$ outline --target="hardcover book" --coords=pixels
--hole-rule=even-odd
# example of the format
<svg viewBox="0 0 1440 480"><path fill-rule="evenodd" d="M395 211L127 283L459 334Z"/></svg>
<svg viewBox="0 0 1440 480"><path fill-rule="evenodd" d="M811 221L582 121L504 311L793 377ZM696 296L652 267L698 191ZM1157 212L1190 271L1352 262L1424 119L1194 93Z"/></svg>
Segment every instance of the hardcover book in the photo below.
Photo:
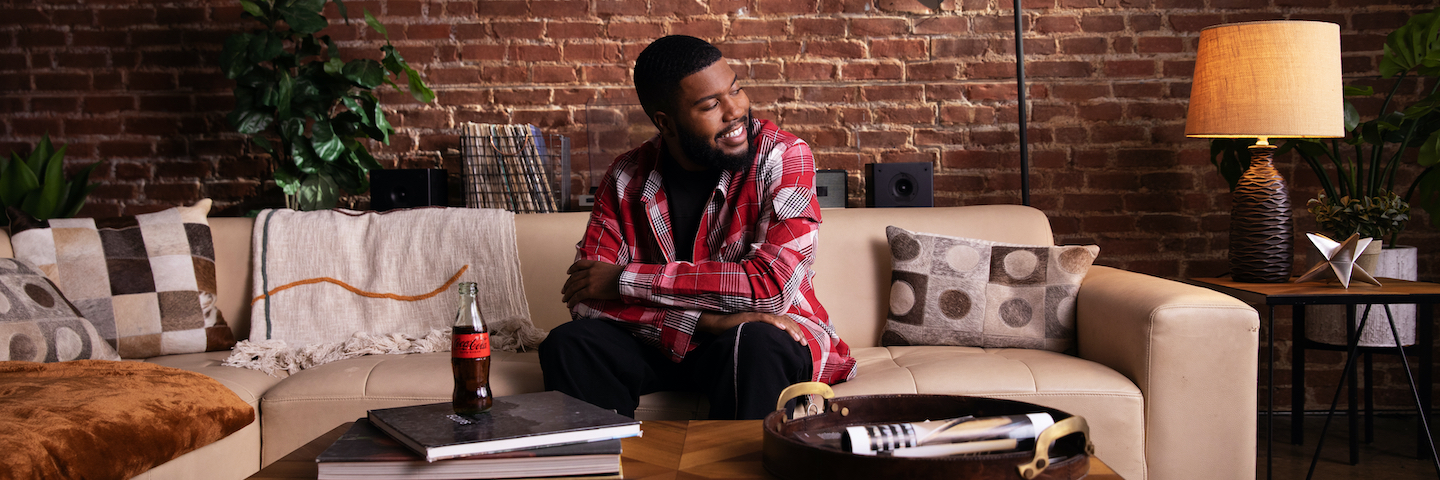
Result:
<svg viewBox="0 0 1440 480"><path fill-rule="evenodd" d="M449 458L622 438L640 435L639 421L587 403L559 392L550 391L501 397L496 397L492 408L488 413L472 416L455 415L450 402L396 408L369 410L369 419L374 425L422 456L429 462Z"/></svg>
<svg viewBox="0 0 1440 480"><path fill-rule="evenodd" d="M505 478L616 474L620 472L621 442L616 439L472 456L436 462L429 462L372 425L366 418L356 421L345 434L316 458L320 480L353 480L386 478L407 479L455 480L475 478Z"/></svg>

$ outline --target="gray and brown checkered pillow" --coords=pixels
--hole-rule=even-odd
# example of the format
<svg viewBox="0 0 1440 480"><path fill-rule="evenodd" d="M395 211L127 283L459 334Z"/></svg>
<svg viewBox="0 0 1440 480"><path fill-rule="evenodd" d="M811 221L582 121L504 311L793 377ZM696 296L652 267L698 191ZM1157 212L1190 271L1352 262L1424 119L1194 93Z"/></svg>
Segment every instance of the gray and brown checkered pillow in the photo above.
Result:
<svg viewBox="0 0 1440 480"><path fill-rule="evenodd" d="M1072 350L1075 343L1074 302L1080 283L1099 251L1099 246L1043 246L1011 244L914 232L891 226L887 230L893 265L889 312L881 343L886 346L909 345L943 345L1040 349L1063 352Z"/></svg>
<svg viewBox="0 0 1440 480"><path fill-rule="evenodd" d="M0 361L14 361L53 362L88 359L105 360L120 360L115 351L98 333L95 327L79 313L39 270L22 260L0 258Z"/></svg>
<svg viewBox="0 0 1440 480"><path fill-rule="evenodd" d="M17 258L31 262L49 277L123 358L146 358L160 355L224 350L234 346L234 336L215 306L216 284L213 243L207 217L211 202L207 198L190 207L179 207L149 214L103 219L80 218L37 221L22 214L12 220L12 243Z"/></svg>

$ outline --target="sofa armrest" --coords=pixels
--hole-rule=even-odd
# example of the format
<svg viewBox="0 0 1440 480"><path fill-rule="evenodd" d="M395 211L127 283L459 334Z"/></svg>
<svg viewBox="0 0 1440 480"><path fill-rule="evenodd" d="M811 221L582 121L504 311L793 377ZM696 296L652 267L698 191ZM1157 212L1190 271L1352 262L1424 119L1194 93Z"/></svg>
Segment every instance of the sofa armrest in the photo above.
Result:
<svg viewBox="0 0 1440 480"><path fill-rule="evenodd" d="M1098 265L1090 270L1079 289L1076 307L1079 356L1110 367L1134 381L1145 397L1146 464L1149 478L1254 478L1257 405L1258 312L1237 299L1205 288Z"/></svg>

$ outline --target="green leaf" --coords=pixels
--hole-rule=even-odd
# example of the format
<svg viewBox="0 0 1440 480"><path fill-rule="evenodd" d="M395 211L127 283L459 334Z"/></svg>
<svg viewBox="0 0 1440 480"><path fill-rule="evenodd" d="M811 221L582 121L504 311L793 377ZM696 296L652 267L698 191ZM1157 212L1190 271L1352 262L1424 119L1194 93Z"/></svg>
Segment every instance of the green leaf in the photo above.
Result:
<svg viewBox="0 0 1440 480"><path fill-rule="evenodd" d="M379 62L367 59L349 61L344 66L343 71L344 77L357 85L367 89L373 89L381 85L384 79L385 71Z"/></svg>
<svg viewBox="0 0 1440 480"><path fill-rule="evenodd" d="M259 5L249 0L240 0L243 11L259 19L264 19L265 16Z"/></svg>
<svg viewBox="0 0 1440 480"><path fill-rule="evenodd" d="M409 81L410 92L413 98L423 103L431 103L436 97L435 93L424 83L418 72L406 65L405 66L405 71Z"/></svg>
<svg viewBox="0 0 1440 480"><path fill-rule="evenodd" d="M1387 58L1382 58L1378 70L1382 78L1390 78L1407 70L1390 58L1386 57Z"/></svg>
<svg viewBox="0 0 1440 480"><path fill-rule="evenodd" d="M1440 134L1434 134L1432 133L1419 148L1417 163L1422 166L1427 167L1432 167L1440 162Z"/></svg>
<svg viewBox="0 0 1440 480"><path fill-rule="evenodd" d="M237 132L248 135L253 135L262 132L269 127L273 120L272 114L268 112L246 107L238 107L227 115L227 120L230 124Z"/></svg>
<svg viewBox="0 0 1440 480"><path fill-rule="evenodd" d="M343 70L345 63L338 58L330 57L324 64L324 71L328 74L334 76L343 76Z"/></svg>
<svg viewBox="0 0 1440 480"><path fill-rule="evenodd" d="M253 63L259 63L273 60L285 53L284 48L284 39L279 35L272 31L267 31L262 34L255 34L250 39L247 46L248 50L248 58Z"/></svg>
<svg viewBox="0 0 1440 480"><path fill-rule="evenodd" d="M220 65L227 79L235 79L252 69L252 63L248 59L250 36L246 34L236 34L227 37L221 55Z"/></svg>
<svg viewBox="0 0 1440 480"><path fill-rule="evenodd" d="M0 172L0 199L6 206L20 206L24 198L30 191L39 188L39 182L37 177L25 162L24 163L17 155L5 171Z"/></svg>
<svg viewBox="0 0 1440 480"><path fill-rule="evenodd" d="M332 0L337 6L338 11L344 20L347 25L348 23L348 11L346 6L342 0Z"/></svg>
<svg viewBox="0 0 1440 480"><path fill-rule="evenodd" d="M302 174L298 172L293 165L284 164L275 170L273 174L276 183L286 195L295 195L298 191L300 187Z"/></svg>
<svg viewBox="0 0 1440 480"><path fill-rule="evenodd" d="M1371 86L1355 87L1357 86L1343 86L1344 96L1370 96L1374 94L1374 88Z"/></svg>
<svg viewBox="0 0 1440 480"><path fill-rule="evenodd" d="M277 113L278 119L285 120L292 117L292 101L294 85L295 85L294 78L290 76L288 72L282 72L278 87L276 101Z"/></svg>
<svg viewBox="0 0 1440 480"><path fill-rule="evenodd" d="M100 162L93 162L85 167L72 178L68 185L66 202L56 217L61 218L67 218L74 217L84 205L89 195L98 185L89 184L88 180L94 169L98 166Z"/></svg>
<svg viewBox="0 0 1440 480"><path fill-rule="evenodd" d="M313 211L334 208L338 201L340 191L333 179L325 175L308 175L302 181L296 195L301 210Z"/></svg>
<svg viewBox="0 0 1440 480"><path fill-rule="evenodd" d="M1344 101L1344 122L1345 132L1354 131L1360 122L1359 113L1355 106L1350 101Z"/></svg>
<svg viewBox="0 0 1440 480"><path fill-rule="evenodd" d="M322 159L328 162L335 162L346 149L341 140L337 138L331 126L330 122L324 120L315 122L311 129L313 138L313 146L317 155Z"/></svg>
<svg viewBox="0 0 1440 480"><path fill-rule="evenodd" d="M367 9L364 11L366 24L375 31L382 34L388 43L388 33L385 27L373 17Z"/></svg>
<svg viewBox="0 0 1440 480"><path fill-rule="evenodd" d="M358 165L367 172L373 170L380 170L385 168L368 152L368 150L362 142L354 142L351 150Z"/></svg>
<svg viewBox="0 0 1440 480"><path fill-rule="evenodd" d="M371 124L370 116L366 110L362 107L355 97L349 96L344 96L341 100L348 110L360 117L360 123Z"/></svg>
<svg viewBox="0 0 1440 480"><path fill-rule="evenodd" d="M256 145L266 152L271 154L275 154L274 148L270 141L263 136L257 136L259 135L250 137L251 141Z"/></svg>
<svg viewBox="0 0 1440 480"><path fill-rule="evenodd" d="M42 139L26 161L28 166L38 177L45 168L45 161L52 157L54 153L54 149L47 133L42 135Z"/></svg>
<svg viewBox="0 0 1440 480"><path fill-rule="evenodd" d="M63 174L63 160L58 156L63 154L63 146L61 152L51 159L40 179L40 188L29 193L22 203L22 209L39 219L43 220L56 217L58 210L62 207L66 181Z"/></svg>
<svg viewBox="0 0 1440 480"><path fill-rule="evenodd" d="M304 35L312 34L321 30L328 26L328 22L321 14L325 0L294 0L290 1L282 0L275 6L276 13L283 17L294 32Z"/></svg>
<svg viewBox="0 0 1440 480"><path fill-rule="evenodd" d="M377 102L371 112L374 120L374 127L382 133L382 138L378 139L383 143L389 145L389 136L396 132L386 118L382 108Z"/></svg>

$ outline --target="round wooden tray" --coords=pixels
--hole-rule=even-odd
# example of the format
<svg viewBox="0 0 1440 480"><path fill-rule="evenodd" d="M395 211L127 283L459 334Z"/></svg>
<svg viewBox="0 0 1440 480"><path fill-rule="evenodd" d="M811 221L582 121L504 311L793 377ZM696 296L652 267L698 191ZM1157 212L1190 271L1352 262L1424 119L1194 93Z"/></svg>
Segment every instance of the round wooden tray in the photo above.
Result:
<svg viewBox="0 0 1440 480"><path fill-rule="evenodd" d="M1022 402L975 397L940 395L878 395L835 398L825 384L801 384L782 393L780 405L797 396L812 392L826 397L822 410L809 416L787 420L783 407L764 418L763 465L768 472L788 480L802 480L818 478L875 480L889 478L1009 479L1015 480L1084 478L1089 468L1089 456L1093 453L1084 419L1059 410ZM980 417L1035 413L1048 412L1057 423L1042 434L1035 451L922 458L859 455L815 444L820 432L835 432L849 426L945 419L969 415ZM803 391L797 394L791 391L798 387Z"/></svg>

